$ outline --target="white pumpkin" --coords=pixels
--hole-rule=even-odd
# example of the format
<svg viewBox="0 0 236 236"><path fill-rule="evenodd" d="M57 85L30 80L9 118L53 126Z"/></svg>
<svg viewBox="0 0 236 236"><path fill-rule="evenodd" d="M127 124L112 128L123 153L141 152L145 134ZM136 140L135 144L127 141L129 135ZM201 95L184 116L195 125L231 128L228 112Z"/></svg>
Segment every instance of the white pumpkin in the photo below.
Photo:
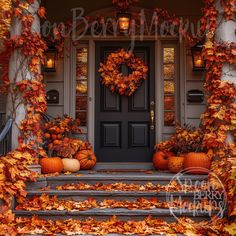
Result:
<svg viewBox="0 0 236 236"><path fill-rule="evenodd" d="M70 172L76 172L80 170L80 162L76 159L63 158L62 160L64 168L64 171L67 172L67 171Z"/></svg>

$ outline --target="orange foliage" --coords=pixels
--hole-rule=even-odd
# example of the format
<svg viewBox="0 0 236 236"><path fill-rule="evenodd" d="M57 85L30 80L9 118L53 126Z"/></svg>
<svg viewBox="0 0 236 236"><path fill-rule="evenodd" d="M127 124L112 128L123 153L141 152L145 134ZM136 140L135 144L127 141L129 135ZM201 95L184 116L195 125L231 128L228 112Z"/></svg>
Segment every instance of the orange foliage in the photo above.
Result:
<svg viewBox="0 0 236 236"><path fill-rule="evenodd" d="M109 54L104 64L102 62L99 71L101 74L101 82L113 92L117 92L121 95L131 96L138 88L142 83L142 81L147 79L148 66L139 58L134 55L131 51L127 52L123 49L121 49L116 52ZM132 69L132 73L126 76L120 72L120 67L122 63L125 63L128 67Z"/></svg>
<svg viewBox="0 0 236 236"><path fill-rule="evenodd" d="M35 177L38 175L28 170L27 166L33 163L33 157L29 153L25 152L14 151L0 158L0 200L3 200L6 206L10 206L12 199L13 195L19 198L24 198L26 195L25 186L26 188L26 181L35 181Z"/></svg>

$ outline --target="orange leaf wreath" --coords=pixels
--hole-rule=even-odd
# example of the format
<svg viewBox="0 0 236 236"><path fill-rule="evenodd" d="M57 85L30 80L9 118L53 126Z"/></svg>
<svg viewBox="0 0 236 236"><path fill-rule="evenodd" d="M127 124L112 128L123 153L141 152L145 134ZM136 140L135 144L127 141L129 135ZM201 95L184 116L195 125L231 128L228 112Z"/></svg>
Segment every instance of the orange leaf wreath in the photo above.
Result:
<svg viewBox="0 0 236 236"><path fill-rule="evenodd" d="M130 96L134 94L134 93L141 85L143 80L147 80L148 67L143 61L143 60L137 57L130 51L126 52L125 49L121 49L116 52L109 54L105 63L100 63L101 66L99 70L101 74L101 83L108 87L112 92L116 92L122 95ZM120 71L120 65L125 64L133 71L128 75L123 75Z"/></svg>

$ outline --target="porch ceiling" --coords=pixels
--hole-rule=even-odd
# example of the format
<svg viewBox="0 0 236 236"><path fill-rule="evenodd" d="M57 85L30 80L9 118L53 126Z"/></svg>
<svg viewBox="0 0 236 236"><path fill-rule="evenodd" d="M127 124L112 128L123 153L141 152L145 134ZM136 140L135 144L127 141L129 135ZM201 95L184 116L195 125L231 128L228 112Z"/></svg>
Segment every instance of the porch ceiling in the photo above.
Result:
<svg viewBox="0 0 236 236"><path fill-rule="evenodd" d="M71 13L71 9L77 7L81 7L85 9L86 14L100 9L112 7L112 0L99 0L101 1L87 0L42 0L42 5L46 7L48 15L48 19L54 22L63 22L69 19L71 19L72 15ZM201 15L201 9L203 6L203 0L177 0L179 1L173 0L140 0L137 6L143 8L150 8L150 9L158 7L160 8L167 9L171 13L173 13L179 16L187 17L191 19L198 19Z"/></svg>

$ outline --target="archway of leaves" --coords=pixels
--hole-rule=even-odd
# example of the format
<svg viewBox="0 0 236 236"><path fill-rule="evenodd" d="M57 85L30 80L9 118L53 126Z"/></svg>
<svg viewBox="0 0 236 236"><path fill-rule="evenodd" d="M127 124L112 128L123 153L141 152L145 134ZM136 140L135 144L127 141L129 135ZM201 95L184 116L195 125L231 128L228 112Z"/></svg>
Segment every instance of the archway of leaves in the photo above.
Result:
<svg viewBox="0 0 236 236"><path fill-rule="evenodd" d="M0 160L0 177L4 180L0 184L0 199L4 200L8 207L1 210L1 214L4 219L0 222L10 223L14 224L14 218L8 208L10 203L9 198L13 196L24 197L26 194L24 190L26 180L34 178L31 172L27 170L27 165L40 155L46 155L41 147L42 141L42 133L40 127L41 114L45 113L46 109L45 88L39 65L43 62L43 52L47 49L46 44L41 35L31 31L31 27L35 16L32 15L28 10L30 6L36 0L2 0L0 4L0 24L1 32L0 39L4 48L0 56L0 63L2 66L2 80L5 85L1 87L1 91L7 93L16 98L21 97L21 102L25 105L27 112L25 118L19 128L21 132L18 149ZM213 163L213 169L217 174L223 178L228 193L229 201L229 216L232 217L236 215L236 200L234 194L236 192L235 169L235 159L225 159L226 156L231 156L235 155L236 143L235 145L236 129L236 90L235 85L229 82L220 80L223 74L222 70L224 63L228 62L232 64L235 63L236 51L236 44L216 43L214 37L217 27L217 20L219 13L216 8L214 0L204 0L205 6L203 10L203 16L201 20L201 31L207 33L208 31L204 53L206 60L206 69L207 67L205 87L208 97L208 108L202 117L205 130L205 135L204 144L208 149L212 149L213 156L223 158ZM29 69L34 79L30 80L24 77L21 81L17 81L17 74L14 81L9 81L9 62L16 49L19 52L25 57ZM221 3L224 9L224 18L227 20L235 20L235 0L222 0ZM166 10L155 9L159 17L178 27L181 23L180 19L171 15ZM22 33L18 36L10 37L9 32L9 25L15 17L22 23ZM63 49L63 39L60 27L54 29L55 37L54 41L61 50ZM179 32L185 40L186 44L191 44L195 41L200 40L197 38L193 39L188 32L183 30ZM234 142L226 143L228 131L234 136ZM38 15L43 18L45 17L45 10L42 6L38 11ZM5 228L0 232L7 229L7 234L9 229ZM31 140L30 137L36 137Z"/></svg>

